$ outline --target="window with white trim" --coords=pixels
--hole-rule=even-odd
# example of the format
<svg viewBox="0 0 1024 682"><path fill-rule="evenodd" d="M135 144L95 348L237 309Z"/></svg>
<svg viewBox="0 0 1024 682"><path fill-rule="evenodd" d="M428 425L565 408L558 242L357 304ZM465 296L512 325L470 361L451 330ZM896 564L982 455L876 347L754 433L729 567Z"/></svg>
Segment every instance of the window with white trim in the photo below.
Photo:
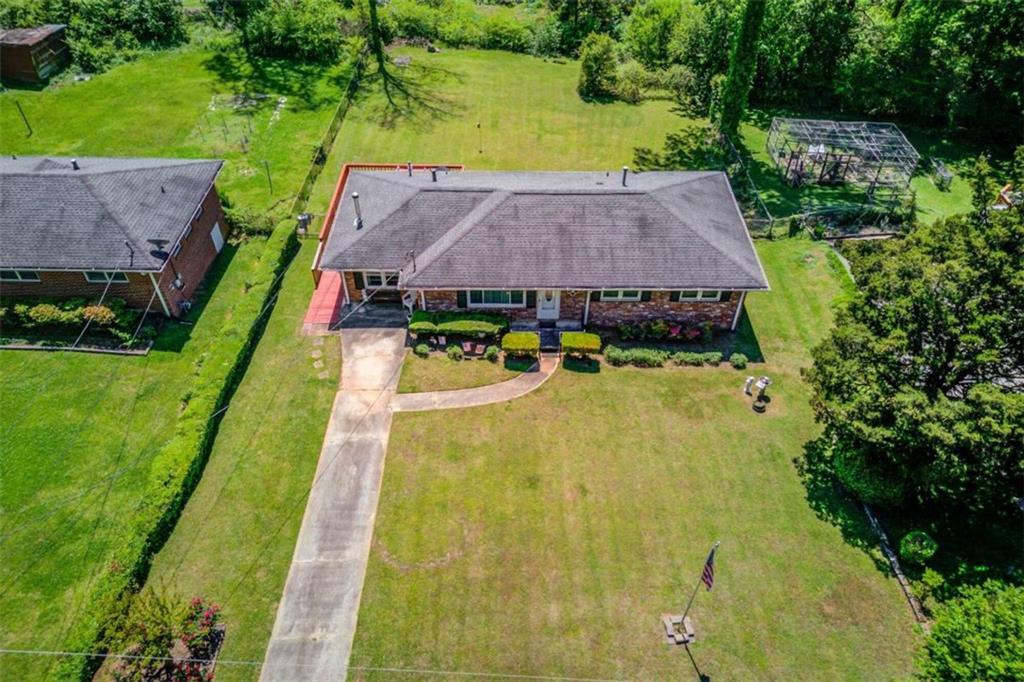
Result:
<svg viewBox="0 0 1024 682"><path fill-rule="evenodd" d="M470 290L468 293L468 299L469 307L525 307L525 292L522 290Z"/></svg>
<svg viewBox="0 0 1024 682"><path fill-rule="evenodd" d="M363 273L366 288L397 288L398 284L399 274L397 271L366 271Z"/></svg>
<svg viewBox="0 0 1024 682"><path fill-rule="evenodd" d="M109 282L118 283L128 283L128 278L125 273L117 271L86 271L84 274L87 281L93 283L105 284Z"/></svg>
<svg viewBox="0 0 1024 682"><path fill-rule="evenodd" d="M34 271L20 270L0 270L0 281L7 282L40 282L39 274Z"/></svg>
<svg viewBox="0 0 1024 682"><path fill-rule="evenodd" d="M718 290L681 290L679 293L679 301L719 301L721 291Z"/></svg>
<svg viewBox="0 0 1024 682"><path fill-rule="evenodd" d="M635 302L641 300L641 291L637 290L602 290L599 299L603 302Z"/></svg>

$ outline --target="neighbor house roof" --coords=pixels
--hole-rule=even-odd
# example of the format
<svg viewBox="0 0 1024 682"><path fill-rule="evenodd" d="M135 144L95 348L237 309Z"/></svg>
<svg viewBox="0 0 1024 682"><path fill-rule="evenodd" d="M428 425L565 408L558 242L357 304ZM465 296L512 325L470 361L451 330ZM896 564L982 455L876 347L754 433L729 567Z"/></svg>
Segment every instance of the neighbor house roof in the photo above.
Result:
<svg viewBox="0 0 1024 682"><path fill-rule="evenodd" d="M319 267L330 270L401 270L401 286L411 288L667 288L766 289L768 284L724 172L707 171L630 173L623 187L621 173L587 172L439 172L435 183L429 171L350 171ZM357 230L352 192L358 192L363 226Z"/></svg>
<svg viewBox="0 0 1024 682"><path fill-rule="evenodd" d="M179 240L224 163L218 160L77 157L77 171L69 157L0 157L0 267L26 269L156 271L162 269L169 249Z"/></svg>
<svg viewBox="0 0 1024 682"><path fill-rule="evenodd" d="M18 46L26 45L30 46L38 43L52 35L65 29L67 27L62 24L48 24L36 27L26 28L16 28L0 30L0 45L9 46L20 45Z"/></svg>

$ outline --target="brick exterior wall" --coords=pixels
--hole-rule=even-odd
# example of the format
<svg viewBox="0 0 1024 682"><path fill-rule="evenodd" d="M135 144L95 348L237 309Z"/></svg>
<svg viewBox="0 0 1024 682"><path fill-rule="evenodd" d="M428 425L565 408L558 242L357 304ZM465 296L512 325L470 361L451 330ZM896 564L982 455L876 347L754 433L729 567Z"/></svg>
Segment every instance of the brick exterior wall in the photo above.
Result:
<svg viewBox="0 0 1024 682"><path fill-rule="evenodd" d="M192 228L188 235L180 241L181 248L178 254L170 258L162 277L156 274L161 290L173 316L179 315L179 302L192 299L218 254L211 236L214 225L218 225L222 236L226 243L229 228L224 217L223 210L216 189L212 187L202 202L202 211L198 219L192 222ZM184 283L183 289L179 291L172 286L176 271Z"/></svg>
<svg viewBox="0 0 1024 682"><path fill-rule="evenodd" d="M697 302L693 301L673 302L669 300L670 294L666 291L652 291L650 301L616 303L595 301L590 302L588 324L595 327L613 327L624 322L634 322L651 319L660 319L693 325L708 321L720 328L730 328L740 300L740 293L735 291L728 302ZM563 290L561 294L559 319L582 321L588 292L580 291L575 292ZM431 311L444 310L450 311L459 310L456 290L425 291L426 309ZM489 309L506 315L512 320L536 320L536 306L530 306L525 308L501 308Z"/></svg>
<svg viewBox="0 0 1024 682"><path fill-rule="evenodd" d="M97 301L107 286L103 283L89 283L82 272L76 271L55 272L51 271L37 271L40 282L25 282L21 283L5 282L0 283L0 300L23 298L42 298L65 299L83 297ZM153 287L147 273L127 273L128 283L113 282L110 286L106 296L124 299L129 307L144 309L153 293ZM154 302L155 309L159 311L159 302Z"/></svg>
<svg viewBox="0 0 1024 682"><path fill-rule="evenodd" d="M212 187L202 202L203 210L188 236L181 240L181 251L170 259L174 270L168 264L164 273L154 273L172 316L180 315L179 302L193 297L217 254L210 234L215 224L219 224L222 235L226 241L228 228L216 190ZM103 294L106 284L87 282L82 271L51 272L38 270L39 282L29 283L0 282L0 300L11 298L47 298L62 299L80 297L97 299ZM150 302L153 292L153 286L148 273L127 273L128 283L112 282L106 296L124 299L130 308L145 309ZM180 291L173 289L174 271L179 272L185 287ZM153 299L151 312L164 312L158 299Z"/></svg>
<svg viewBox="0 0 1024 682"><path fill-rule="evenodd" d="M670 291L651 291L651 301L629 302L612 302L590 301L589 326L610 327L626 322L636 322L651 319L659 319L693 325L708 321L720 328L730 328L740 300L740 292L733 292L730 300L725 302L669 301Z"/></svg>

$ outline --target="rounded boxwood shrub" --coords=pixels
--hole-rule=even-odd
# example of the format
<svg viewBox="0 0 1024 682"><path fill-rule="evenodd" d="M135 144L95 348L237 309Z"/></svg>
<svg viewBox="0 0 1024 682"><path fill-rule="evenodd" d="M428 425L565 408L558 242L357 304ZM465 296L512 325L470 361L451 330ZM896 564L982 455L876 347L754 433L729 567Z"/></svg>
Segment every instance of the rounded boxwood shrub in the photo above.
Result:
<svg viewBox="0 0 1024 682"><path fill-rule="evenodd" d="M840 482L857 497L867 503L885 507L895 506L903 500L905 493L904 480L894 472L885 471L869 463L861 452L837 446L833 455L833 465L835 473Z"/></svg>
<svg viewBox="0 0 1024 682"><path fill-rule="evenodd" d="M934 555L938 548L937 542L927 533L923 531L911 531L904 536L900 543L899 550L901 558L910 563L918 565L922 565Z"/></svg>
<svg viewBox="0 0 1024 682"><path fill-rule="evenodd" d="M736 369L742 369L746 368L748 362L748 358L745 354L736 352L732 354L729 359L730 364Z"/></svg>
<svg viewBox="0 0 1024 682"><path fill-rule="evenodd" d="M497 362L499 358L500 350L496 345L490 345L486 347L483 355L484 359L485 359L491 362Z"/></svg>
<svg viewBox="0 0 1024 682"><path fill-rule="evenodd" d="M428 357L430 350L430 346L425 343L418 343L414 348L414 354L422 358Z"/></svg>
<svg viewBox="0 0 1024 682"><path fill-rule="evenodd" d="M463 360L464 356L464 352L461 346L456 344L451 344L446 349L446 354L449 359L455 361L459 361Z"/></svg>

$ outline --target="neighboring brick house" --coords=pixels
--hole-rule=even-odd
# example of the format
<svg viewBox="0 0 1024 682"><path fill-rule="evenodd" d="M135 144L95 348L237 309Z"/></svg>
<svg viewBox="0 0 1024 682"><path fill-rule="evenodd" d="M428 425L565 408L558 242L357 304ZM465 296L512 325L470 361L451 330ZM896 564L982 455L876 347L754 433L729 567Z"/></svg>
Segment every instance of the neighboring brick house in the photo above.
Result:
<svg viewBox="0 0 1024 682"><path fill-rule="evenodd" d="M143 158L6 157L0 158L0 301L21 298L54 298L87 297L96 301L102 296L124 299L130 307L181 316L227 238L227 227L214 183L223 161Z"/></svg>
<svg viewBox="0 0 1024 682"><path fill-rule="evenodd" d="M365 301L396 301L428 310L495 310L510 316L516 326L575 328L656 319L693 324L711 321L718 328L736 329L746 292L768 290L767 280L725 174L717 171L628 173L580 172L447 172L380 166L367 169L352 165L342 172L313 271L335 271L341 274L343 303L350 306Z"/></svg>

